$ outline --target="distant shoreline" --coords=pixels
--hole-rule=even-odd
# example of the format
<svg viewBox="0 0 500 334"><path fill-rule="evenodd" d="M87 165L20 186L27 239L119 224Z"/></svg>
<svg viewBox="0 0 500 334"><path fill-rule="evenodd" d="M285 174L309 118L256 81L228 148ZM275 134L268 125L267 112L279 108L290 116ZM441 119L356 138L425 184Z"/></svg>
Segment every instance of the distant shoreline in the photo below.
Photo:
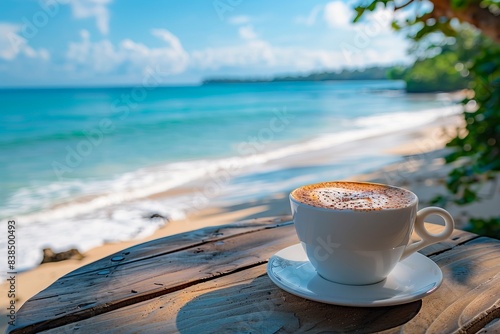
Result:
<svg viewBox="0 0 500 334"><path fill-rule="evenodd" d="M317 82L315 83L330 82L334 82L357 81L401 81L403 80L387 79L339 79L317 80L311 80L289 79L284 80L278 79L236 79L228 78L226 79L222 78L220 79L211 79L203 80L202 85L221 84L249 84L272 83L284 83L288 82L293 83L299 83L303 82L306 83L310 83Z"/></svg>
<svg viewBox="0 0 500 334"><path fill-rule="evenodd" d="M337 71L314 72L309 74L299 75L283 75L271 77L249 78L241 78L236 77L232 78L228 77L217 77L204 79L201 84L205 85L225 83L229 84L252 83L262 83L285 82L313 82L336 81L346 81L351 80L355 81L366 80L391 80L387 74L392 67L372 67L361 70L355 69L344 69Z"/></svg>

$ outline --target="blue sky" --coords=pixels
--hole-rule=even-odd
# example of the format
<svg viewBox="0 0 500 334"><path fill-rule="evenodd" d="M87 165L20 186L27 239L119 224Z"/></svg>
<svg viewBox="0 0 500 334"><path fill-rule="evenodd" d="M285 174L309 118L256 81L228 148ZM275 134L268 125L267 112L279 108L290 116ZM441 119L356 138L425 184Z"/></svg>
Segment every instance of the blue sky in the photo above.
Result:
<svg viewBox="0 0 500 334"><path fill-rule="evenodd" d="M391 16L390 11L380 10L361 24L351 25L353 1L274 0L201 0L197 1L127 0L3 0L0 6L0 87L27 86L48 86L135 85L153 78L159 84L183 84L198 83L202 78L218 76L257 77L288 73L302 73L319 70L332 70L347 67L364 67L376 64L392 64L410 61L406 51L408 44L403 35L392 32L389 27Z"/></svg>

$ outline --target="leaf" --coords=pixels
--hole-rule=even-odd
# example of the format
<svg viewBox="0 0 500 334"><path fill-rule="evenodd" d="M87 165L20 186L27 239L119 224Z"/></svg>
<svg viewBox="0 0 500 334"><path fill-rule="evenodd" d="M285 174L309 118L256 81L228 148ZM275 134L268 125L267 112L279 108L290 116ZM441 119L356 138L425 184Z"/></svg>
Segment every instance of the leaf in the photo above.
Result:
<svg viewBox="0 0 500 334"><path fill-rule="evenodd" d="M391 23L391 27L396 31L397 31L401 30L401 26L399 24L396 20L393 20Z"/></svg>
<svg viewBox="0 0 500 334"><path fill-rule="evenodd" d="M366 7L356 7L355 9L356 15L353 20L353 24L354 23L358 22L363 15L366 9L364 8Z"/></svg>
<svg viewBox="0 0 500 334"><path fill-rule="evenodd" d="M463 0L451 0L451 4L452 8L457 9L462 9L468 7L468 3L471 1Z"/></svg>
<svg viewBox="0 0 500 334"><path fill-rule="evenodd" d="M371 1L373 2L367 6L366 9L370 11L374 11L376 8L377 3L380 1L376 0L373 0L375 1Z"/></svg>
<svg viewBox="0 0 500 334"><path fill-rule="evenodd" d="M446 206L447 202L448 202L448 198L442 195L437 195L431 199L430 202L431 205L444 206L442 207Z"/></svg>
<svg viewBox="0 0 500 334"><path fill-rule="evenodd" d="M463 199L465 203L470 203L474 202L477 198L477 193L468 188L466 188L464 192Z"/></svg>
<svg viewBox="0 0 500 334"><path fill-rule="evenodd" d="M471 232L495 238L500 239L500 218L496 217L489 219L485 219L471 218L469 224L465 229Z"/></svg>

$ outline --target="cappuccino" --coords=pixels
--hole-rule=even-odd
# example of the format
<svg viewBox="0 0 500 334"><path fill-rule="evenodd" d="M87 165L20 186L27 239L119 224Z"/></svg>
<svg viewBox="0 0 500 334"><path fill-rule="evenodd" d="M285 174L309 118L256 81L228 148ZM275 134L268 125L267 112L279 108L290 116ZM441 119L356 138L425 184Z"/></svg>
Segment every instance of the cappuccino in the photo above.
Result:
<svg viewBox="0 0 500 334"><path fill-rule="evenodd" d="M298 201L311 206L336 210L350 210L361 211L380 210L395 209L407 207L417 200L414 194L403 189L386 185L357 182L347 182L337 181L335 182L325 182L303 186L294 190L290 195Z"/></svg>
<svg viewBox="0 0 500 334"><path fill-rule="evenodd" d="M359 182L338 181L305 185L293 191L289 196L294 224L297 234L310 262L320 277L338 283L355 285L374 284L386 278L398 263L424 247L449 238L453 231L454 225L453 217L445 210L437 207L428 207L417 211L418 199L411 191L387 185ZM440 216L445 222L444 230L436 234L430 233L425 227L425 219L432 215ZM414 242L409 240L414 230L421 240Z"/></svg>

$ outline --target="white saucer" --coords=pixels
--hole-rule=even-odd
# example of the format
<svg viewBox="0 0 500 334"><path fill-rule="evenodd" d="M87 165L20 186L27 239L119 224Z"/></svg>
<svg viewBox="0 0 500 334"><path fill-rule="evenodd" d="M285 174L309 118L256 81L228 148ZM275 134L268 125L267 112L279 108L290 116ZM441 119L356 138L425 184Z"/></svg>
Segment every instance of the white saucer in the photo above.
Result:
<svg viewBox="0 0 500 334"><path fill-rule="evenodd" d="M324 279L318 275L309 261L301 244L296 244L278 252L270 258L267 267L268 275L277 286L288 292L301 297L316 301L332 304L348 306L369 307L395 305L402 304L418 300L434 292L441 284L443 277L441 270L432 260L419 253L414 253L404 260L398 263L389 276L384 280L375 284L358 286L335 283Z"/></svg>

